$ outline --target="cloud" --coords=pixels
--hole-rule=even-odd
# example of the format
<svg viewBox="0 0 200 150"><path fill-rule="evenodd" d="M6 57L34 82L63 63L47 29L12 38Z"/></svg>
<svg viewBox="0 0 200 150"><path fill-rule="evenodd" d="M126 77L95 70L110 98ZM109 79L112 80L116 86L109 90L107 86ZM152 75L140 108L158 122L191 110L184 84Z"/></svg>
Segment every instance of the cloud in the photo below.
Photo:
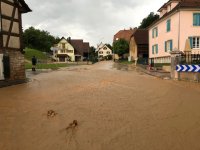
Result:
<svg viewBox="0 0 200 150"><path fill-rule="evenodd" d="M31 26L44 30L48 31L55 36L60 36L58 37L66 36L66 37L70 36L73 38L85 39L83 40L89 42L94 46L101 41L108 43L112 43L113 35L119 30L126 28L138 26L142 19L148 15L151 11L155 11L167 0L159 0L161 1L153 0L144 0L146 1L137 0L80 0L26 0L26 2L33 11L27 14L23 15L23 25L25 29Z"/></svg>

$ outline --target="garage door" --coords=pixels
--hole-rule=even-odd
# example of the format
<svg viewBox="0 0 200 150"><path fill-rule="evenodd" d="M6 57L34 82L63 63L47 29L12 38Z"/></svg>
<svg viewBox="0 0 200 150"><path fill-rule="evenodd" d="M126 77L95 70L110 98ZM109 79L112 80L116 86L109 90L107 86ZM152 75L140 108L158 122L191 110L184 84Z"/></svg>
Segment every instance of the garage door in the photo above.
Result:
<svg viewBox="0 0 200 150"><path fill-rule="evenodd" d="M3 67L3 54L0 54L0 80L4 80Z"/></svg>

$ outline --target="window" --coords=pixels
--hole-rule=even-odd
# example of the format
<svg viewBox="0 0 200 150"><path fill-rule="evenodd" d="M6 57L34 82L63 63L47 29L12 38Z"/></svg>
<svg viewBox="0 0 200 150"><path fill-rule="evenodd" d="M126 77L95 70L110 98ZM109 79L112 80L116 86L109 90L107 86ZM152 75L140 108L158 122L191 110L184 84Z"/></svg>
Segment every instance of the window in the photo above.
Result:
<svg viewBox="0 0 200 150"><path fill-rule="evenodd" d="M196 26L200 26L200 13L194 13L193 16L193 25Z"/></svg>
<svg viewBox="0 0 200 150"><path fill-rule="evenodd" d="M101 51L99 51L99 54L103 54L103 52Z"/></svg>
<svg viewBox="0 0 200 150"><path fill-rule="evenodd" d="M165 52L168 52L173 50L173 41L171 40L169 40L165 42Z"/></svg>
<svg viewBox="0 0 200 150"><path fill-rule="evenodd" d="M105 50L107 50L107 47L102 48Z"/></svg>
<svg viewBox="0 0 200 150"><path fill-rule="evenodd" d="M153 29L152 32L152 38L158 37L158 28L157 27Z"/></svg>
<svg viewBox="0 0 200 150"><path fill-rule="evenodd" d="M154 45L152 47L152 54L158 54L158 44Z"/></svg>
<svg viewBox="0 0 200 150"><path fill-rule="evenodd" d="M167 28L167 32L169 32L171 29L171 20L167 20L166 27Z"/></svg>
<svg viewBox="0 0 200 150"><path fill-rule="evenodd" d="M190 44L192 49L200 49L200 37L190 37Z"/></svg>
<svg viewBox="0 0 200 150"><path fill-rule="evenodd" d="M62 43L62 48L65 49L65 43Z"/></svg>
<svg viewBox="0 0 200 150"><path fill-rule="evenodd" d="M108 50L107 54L111 54Z"/></svg>

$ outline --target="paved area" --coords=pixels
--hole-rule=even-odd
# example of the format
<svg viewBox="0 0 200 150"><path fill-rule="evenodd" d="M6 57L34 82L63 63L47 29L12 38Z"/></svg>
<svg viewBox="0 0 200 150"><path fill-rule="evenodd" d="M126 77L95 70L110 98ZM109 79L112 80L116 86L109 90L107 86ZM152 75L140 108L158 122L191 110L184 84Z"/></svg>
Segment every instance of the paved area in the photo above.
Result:
<svg viewBox="0 0 200 150"><path fill-rule="evenodd" d="M112 62L102 62L94 65L65 68L57 71L32 74L28 73L31 79L29 83L0 89L0 150L200 150L200 88L199 84L181 82L177 82L169 80L164 80L150 76L138 71L134 67L117 65Z"/></svg>

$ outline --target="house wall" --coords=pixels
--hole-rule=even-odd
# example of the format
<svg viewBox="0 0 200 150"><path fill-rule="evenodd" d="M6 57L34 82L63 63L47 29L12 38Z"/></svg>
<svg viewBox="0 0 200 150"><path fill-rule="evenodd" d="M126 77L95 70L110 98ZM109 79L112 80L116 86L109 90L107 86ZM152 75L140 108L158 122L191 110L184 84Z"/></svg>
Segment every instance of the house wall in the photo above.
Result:
<svg viewBox="0 0 200 150"><path fill-rule="evenodd" d="M14 8L13 6L2 1L1 2L1 13L0 11L1 18L0 16L2 26L1 30L3 31L5 31L0 34L0 38L2 39L0 43L0 54L8 55L10 60L10 77L5 80L8 80L13 81L24 80L26 79L25 72L25 67L24 56L21 52L23 48L22 43L21 34L22 30L21 13L20 13L18 8L15 9L14 15L14 19L20 19L18 20L12 20L12 16ZM15 2L13 0L8 0L13 3ZM9 31L11 26L12 24L11 32ZM11 19L13 22L11 23ZM1 68L2 70L2 65ZM10 34L10 38L9 36ZM8 46L7 44L8 42Z"/></svg>
<svg viewBox="0 0 200 150"><path fill-rule="evenodd" d="M104 47L103 45L103 47L99 49L98 53L98 57L104 57L110 55L112 55L112 50L110 50L106 45L106 48L108 49L104 50L105 45ZM110 52L110 54L107 54L107 52ZM103 52L102 53L102 54L99 53Z"/></svg>
<svg viewBox="0 0 200 150"><path fill-rule="evenodd" d="M178 48L178 40L179 22L179 13L177 13L170 16L169 16L157 24L150 28L149 33L149 58L162 57L166 57L170 56L170 52L165 52L165 41L172 40L173 40L173 49L176 48ZM156 26L158 29L158 37L152 38L152 28L153 30ZM152 54L152 46L156 44L158 44L158 54ZM167 32L167 27L166 23L168 19L171 19L171 31L169 32Z"/></svg>
<svg viewBox="0 0 200 150"><path fill-rule="evenodd" d="M187 11L181 11L180 14L180 32L181 30L180 35L180 50L183 51L184 51L185 47L186 39L187 39L192 36L196 36L200 37L200 27L198 26L193 26L193 13L200 13L200 8L199 11L191 11L193 10ZM192 50L193 53L197 53L198 51L200 54L200 49L198 50Z"/></svg>
<svg viewBox="0 0 200 150"><path fill-rule="evenodd" d="M136 60L134 59L137 58L137 45L133 36L130 41L130 45L129 48L130 46L129 53L129 54L132 60Z"/></svg>
<svg viewBox="0 0 200 150"><path fill-rule="evenodd" d="M55 53L54 52L54 56L58 54L62 54L66 54L71 57L71 61L75 61L75 57L74 50L73 46L69 43L68 44L67 40L63 39L58 43L57 47L59 50L58 49L57 54ZM62 46L64 46L62 44L65 44L65 48L64 50ZM68 50L71 51L73 52L67 52ZM62 52L62 50L64 51L66 52Z"/></svg>
<svg viewBox="0 0 200 150"><path fill-rule="evenodd" d="M196 12L200 12L200 11L191 11L193 10L187 11L182 10L179 12L177 12L167 17L149 29L149 58L155 58L160 59L159 63L166 63L170 62L169 56L170 58L170 52L165 52L165 41L172 40L173 40L173 49L175 49L175 48L180 50L183 51L185 50L186 41L189 37L194 36L200 36L200 27L197 27L193 26L193 13ZM156 27L158 27L158 37L154 38L152 38L152 29ZM158 54L152 54L152 46L156 44L158 44ZM167 27L166 23L168 19L171 19L171 31L169 32L168 33L166 29ZM192 50L193 54L195 51L195 53L200 52L200 50ZM180 24L179 21L179 14L180 16ZM161 62L161 59L165 59L163 60ZM180 29L180 33L179 35L179 31Z"/></svg>
<svg viewBox="0 0 200 150"><path fill-rule="evenodd" d="M179 2L172 2L171 5L171 10L177 6Z"/></svg>
<svg viewBox="0 0 200 150"><path fill-rule="evenodd" d="M167 11L167 9L163 9L161 13L160 14L160 19Z"/></svg>
<svg viewBox="0 0 200 150"><path fill-rule="evenodd" d="M11 73L10 71L11 77L10 75L10 80L24 80L26 78L25 71L25 66L24 55L19 51L10 51L8 54L10 58L11 70L10 69Z"/></svg>

